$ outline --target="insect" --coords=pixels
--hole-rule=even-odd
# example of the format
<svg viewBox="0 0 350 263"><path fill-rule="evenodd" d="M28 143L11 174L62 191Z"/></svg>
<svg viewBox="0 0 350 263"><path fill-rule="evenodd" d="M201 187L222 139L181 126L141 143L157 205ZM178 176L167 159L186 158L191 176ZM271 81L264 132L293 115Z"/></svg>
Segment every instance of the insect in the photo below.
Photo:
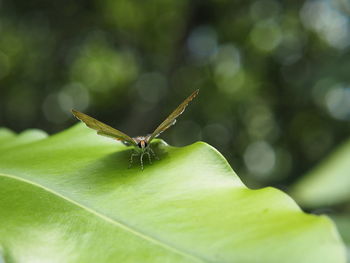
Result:
<svg viewBox="0 0 350 263"><path fill-rule="evenodd" d="M179 105L159 126L155 129L153 133L148 135L144 136L131 137L122 132L87 115L83 113L73 109L71 110L74 116L81 121L85 123L87 127L96 130L98 135L106 136L121 141L127 145L131 145L134 147L130 158L129 169L131 166L133 161L133 157L141 155L140 156L141 169L143 170L143 156L147 154L150 164L151 162L151 155L157 159L156 155L150 146L153 139L157 137L163 132L176 123L176 118L183 113L188 104L197 96L199 90L196 90Z"/></svg>

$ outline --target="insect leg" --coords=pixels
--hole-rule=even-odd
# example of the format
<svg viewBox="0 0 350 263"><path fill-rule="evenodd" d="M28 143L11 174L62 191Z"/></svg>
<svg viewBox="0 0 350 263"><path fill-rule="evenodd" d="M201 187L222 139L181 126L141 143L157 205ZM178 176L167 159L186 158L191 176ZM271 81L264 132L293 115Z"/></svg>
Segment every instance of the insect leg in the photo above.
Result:
<svg viewBox="0 0 350 263"><path fill-rule="evenodd" d="M133 157L139 155L133 151L130 157L129 164L128 168L131 168L133 161Z"/></svg>
<svg viewBox="0 0 350 263"><path fill-rule="evenodd" d="M144 153L141 153L140 160L141 166L142 171L143 169L143 157Z"/></svg>
<svg viewBox="0 0 350 263"><path fill-rule="evenodd" d="M152 164L150 153L147 151L148 152L144 153L148 155L149 163Z"/></svg>
<svg viewBox="0 0 350 263"><path fill-rule="evenodd" d="M158 157L152 149L153 148L149 148L149 150L152 154L155 159L158 160L160 159Z"/></svg>

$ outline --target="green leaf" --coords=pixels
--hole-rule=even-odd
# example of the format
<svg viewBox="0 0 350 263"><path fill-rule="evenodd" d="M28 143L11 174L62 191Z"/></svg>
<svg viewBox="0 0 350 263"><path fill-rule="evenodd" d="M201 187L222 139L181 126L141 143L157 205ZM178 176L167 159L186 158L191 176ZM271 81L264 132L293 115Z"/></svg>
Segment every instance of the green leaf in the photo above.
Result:
<svg viewBox="0 0 350 263"><path fill-rule="evenodd" d="M11 131L7 129L1 127L0 132L0 151L4 151L8 149L12 148L18 145L22 145L27 144L43 139L47 137L46 133L40 130L34 129L27 130L23 132L17 136Z"/></svg>
<svg viewBox="0 0 350 263"><path fill-rule="evenodd" d="M350 219L350 214L346 214L342 215L332 215L331 217L338 227L342 237L344 241L347 245L350 252L350 222L349 217Z"/></svg>
<svg viewBox="0 0 350 263"><path fill-rule="evenodd" d="M0 245L11 262L237 262L300 262L345 262L345 249L332 222L327 217L304 214L290 197L276 189L270 188L251 190L245 187L222 156L213 147L201 142L180 148L171 147L158 140L155 150L160 156L160 160L146 166L143 172L138 164L127 170L130 149L118 142L97 135L85 126L78 125L66 131L31 143L17 144L0 152Z"/></svg>
<svg viewBox="0 0 350 263"><path fill-rule="evenodd" d="M6 128L0 128L0 145L2 145L8 140L10 140L14 138L15 137L15 133L10 130Z"/></svg>
<svg viewBox="0 0 350 263"><path fill-rule="evenodd" d="M304 207L315 208L315 207L328 206L345 202L350 200L350 144L350 140L340 146L323 161L308 173L292 187L290 194Z"/></svg>
<svg viewBox="0 0 350 263"><path fill-rule="evenodd" d="M350 220L350 214L344 214L340 215L331 215L332 220L334 221L339 230L340 234L346 245L348 254L347 252L348 261L346 262L350 262Z"/></svg>

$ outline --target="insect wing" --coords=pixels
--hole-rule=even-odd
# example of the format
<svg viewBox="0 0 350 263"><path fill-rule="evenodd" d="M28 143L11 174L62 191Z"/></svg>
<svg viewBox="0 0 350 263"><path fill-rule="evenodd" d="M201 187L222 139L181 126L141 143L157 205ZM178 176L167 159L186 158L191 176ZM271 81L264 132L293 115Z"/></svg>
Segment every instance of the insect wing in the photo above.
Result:
<svg viewBox="0 0 350 263"><path fill-rule="evenodd" d="M167 129L176 123L176 118L183 113L188 104L196 97L199 92L199 89L195 91L187 98L170 114L156 129L151 135L149 138L148 143L150 143L152 139L156 138L158 136Z"/></svg>
<svg viewBox="0 0 350 263"><path fill-rule="evenodd" d="M86 126L97 131L97 134L104 136L110 137L124 142L127 142L133 145L137 146L134 140L130 137L122 132L107 125L83 113L72 109L72 112L75 117L86 124Z"/></svg>

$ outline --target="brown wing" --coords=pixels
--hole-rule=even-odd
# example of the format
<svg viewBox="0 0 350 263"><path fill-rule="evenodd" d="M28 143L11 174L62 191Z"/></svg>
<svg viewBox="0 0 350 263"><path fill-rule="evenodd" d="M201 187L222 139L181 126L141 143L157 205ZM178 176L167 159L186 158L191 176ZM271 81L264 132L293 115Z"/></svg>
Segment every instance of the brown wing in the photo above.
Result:
<svg viewBox="0 0 350 263"><path fill-rule="evenodd" d="M164 131L176 123L176 118L183 113L188 104L196 97L199 91L199 89L195 91L186 99L169 115L156 129L151 135L148 140L148 144L149 143L155 138L158 136Z"/></svg>
<svg viewBox="0 0 350 263"><path fill-rule="evenodd" d="M104 136L110 137L121 141L130 143L133 145L137 146L134 140L130 137L122 132L107 125L83 113L73 109L72 108L72 112L75 117L86 124L86 126L97 131L97 134Z"/></svg>

